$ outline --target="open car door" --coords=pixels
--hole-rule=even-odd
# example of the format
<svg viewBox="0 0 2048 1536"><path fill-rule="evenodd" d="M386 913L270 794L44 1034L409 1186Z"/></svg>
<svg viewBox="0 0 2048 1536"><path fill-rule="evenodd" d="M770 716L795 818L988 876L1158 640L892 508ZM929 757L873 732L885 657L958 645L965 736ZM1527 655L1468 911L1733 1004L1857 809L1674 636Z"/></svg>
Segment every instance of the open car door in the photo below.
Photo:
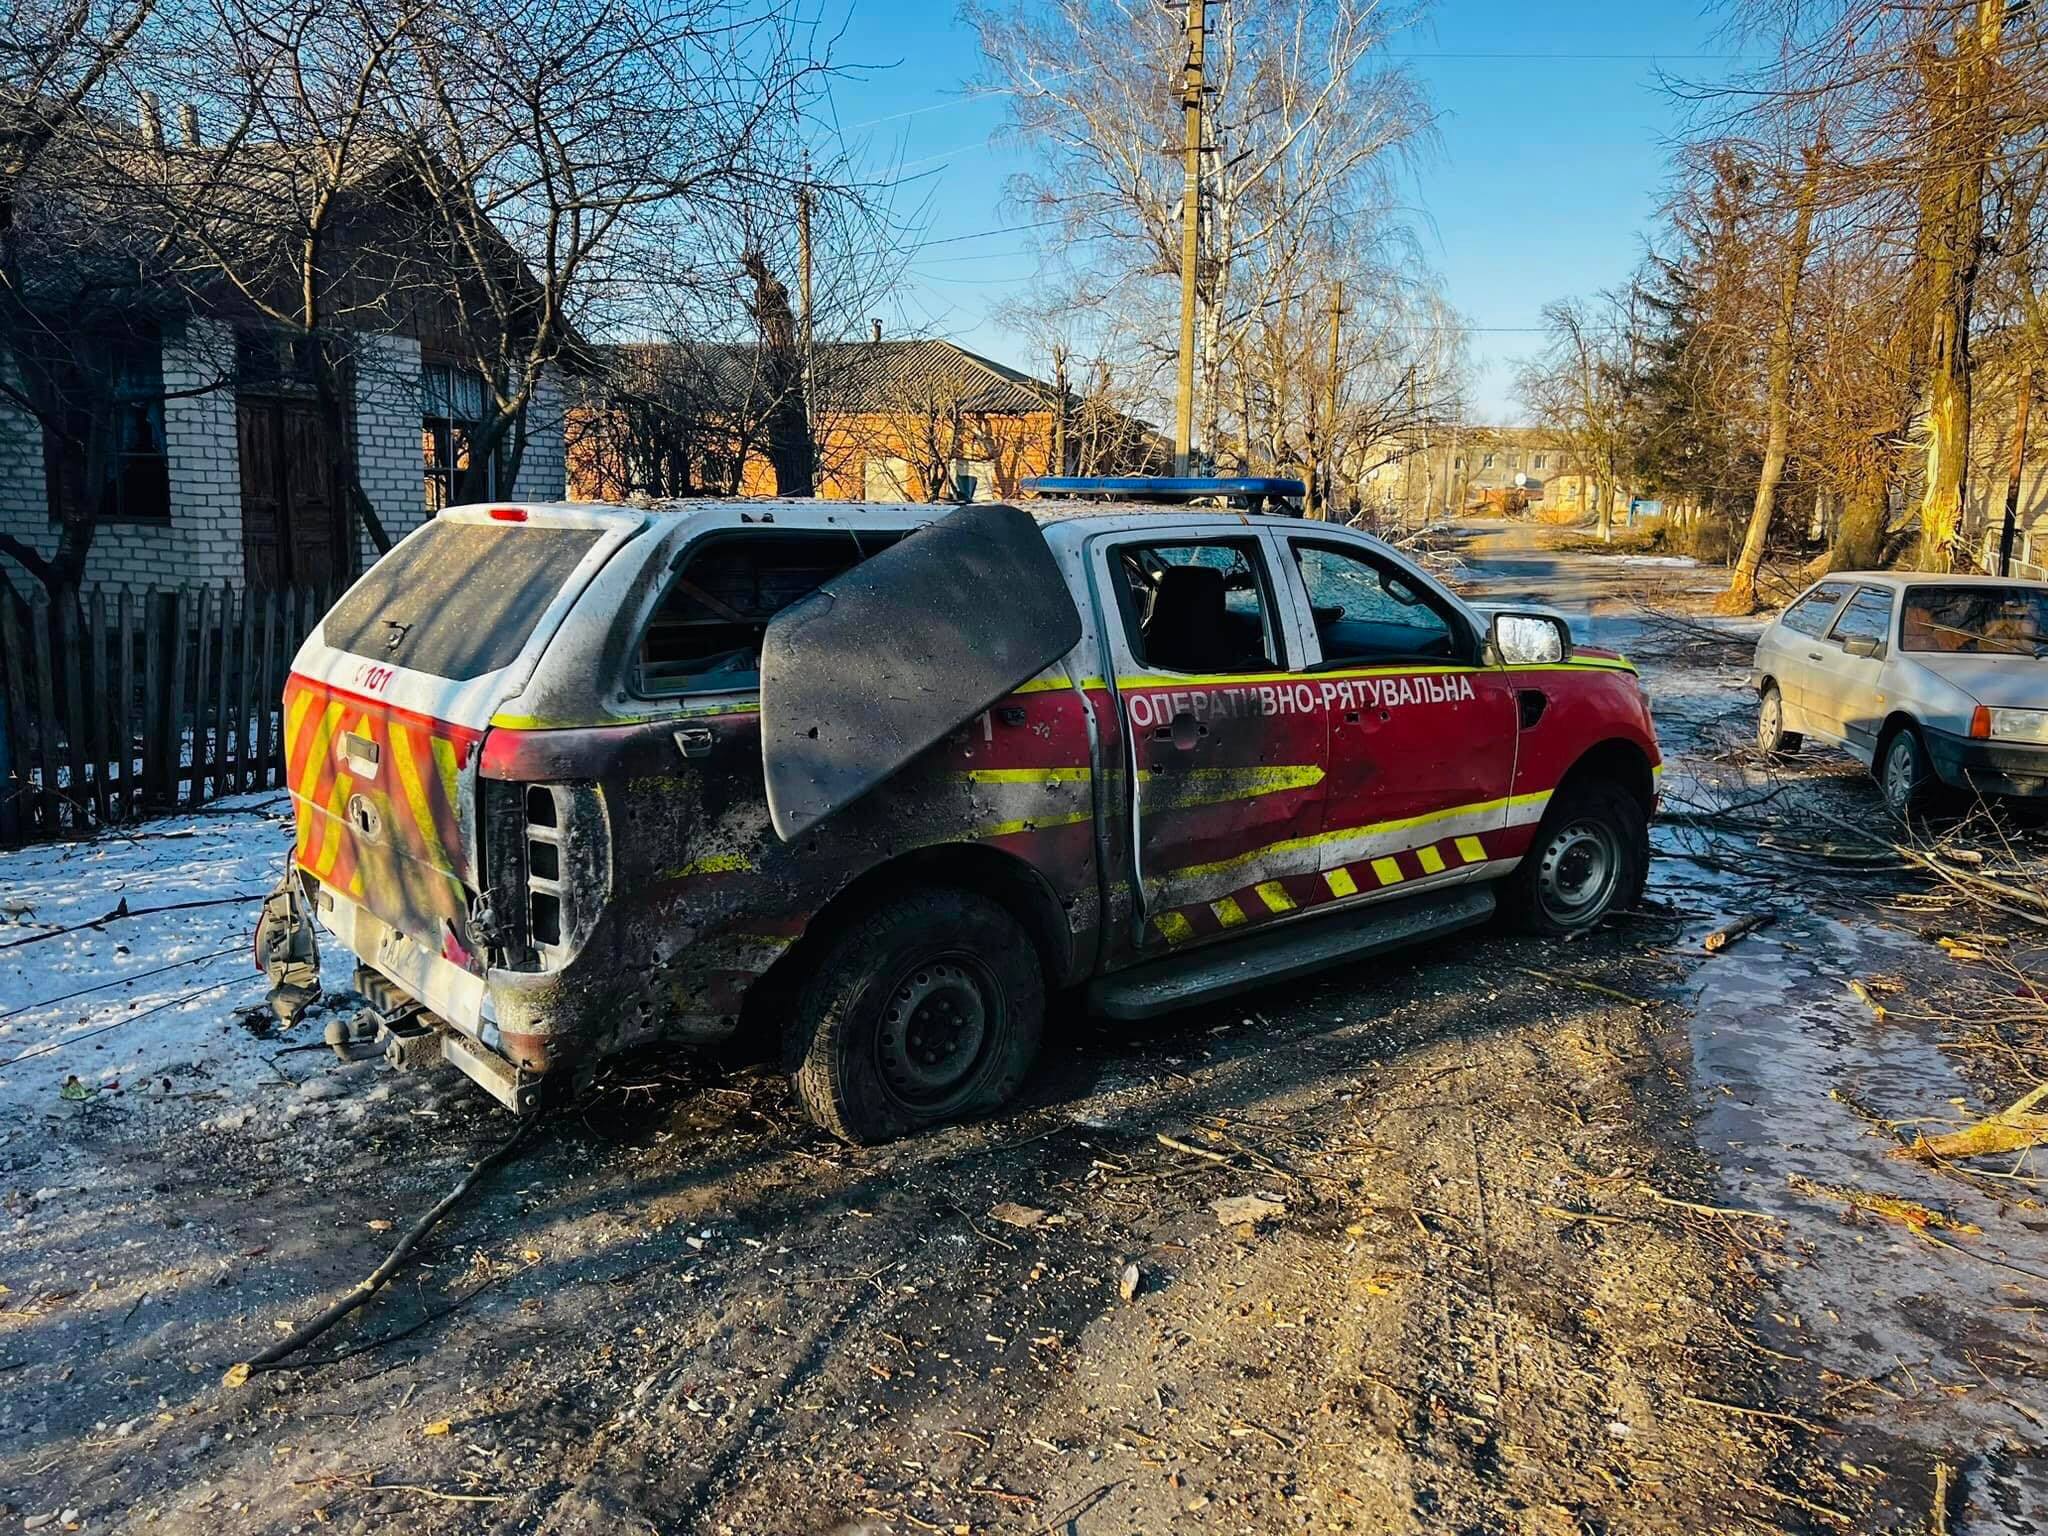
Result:
<svg viewBox="0 0 2048 1536"><path fill-rule="evenodd" d="M760 658L760 730L768 807L777 835L787 842L895 774L911 760L1071 650L1081 636L1081 621L1071 591L1034 518L1006 504L975 504L939 519L780 612L766 627Z"/></svg>

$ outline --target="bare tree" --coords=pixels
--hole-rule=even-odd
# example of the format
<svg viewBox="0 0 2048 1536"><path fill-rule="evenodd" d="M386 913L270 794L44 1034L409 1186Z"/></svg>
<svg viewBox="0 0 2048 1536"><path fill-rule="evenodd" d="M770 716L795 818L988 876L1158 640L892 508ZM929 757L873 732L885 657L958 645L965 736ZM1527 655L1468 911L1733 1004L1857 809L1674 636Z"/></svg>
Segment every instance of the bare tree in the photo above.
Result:
<svg viewBox="0 0 2048 1536"><path fill-rule="evenodd" d="M1021 208L1051 223L1045 278L1069 316L1099 316L1145 341L1126 368L1149 385L1157 380L1174 328L1183 215L1200 218L1198 438L1211 458L1248 464L1300 464L1317 396L1298 383L1326 350L1322 307L1337 277L1358 297L1408 289L1419 276L1392 180L1430 138L1432 116L1416 84L1386 57L1386 41L1411 19L1406 12L1365 0L1287 0L1263 7L1228 3L1213 7L1206 56L1216 141L1205 147L1203 207L1183 211L1176 81L1186 52L1179 11L1099 0L1065 0L1054 6L970 3L965 14L980 34L989 79L1012 103L1012 132L1040 150L1039 166L1011 189ZM1398 379L1416 357L1388 359ZM1373 357L1369 345L1345 356Z"/></svg>
<svg viewBox="0 0 2048 1536"><path fill-rule="evenodd" d="M1746 615L1756 609L1756 578L1763 559L1790 444L1793 372L1800 297L1812 248L1812 233L1826 148L1824 125L1803 152L1803 168L1790 194L1791 224L1778 259L1780 272L1766 366L1766 442L1756 491L1744 538L1730 574L1730 585L1717 604L1717 612Z"/></svg>

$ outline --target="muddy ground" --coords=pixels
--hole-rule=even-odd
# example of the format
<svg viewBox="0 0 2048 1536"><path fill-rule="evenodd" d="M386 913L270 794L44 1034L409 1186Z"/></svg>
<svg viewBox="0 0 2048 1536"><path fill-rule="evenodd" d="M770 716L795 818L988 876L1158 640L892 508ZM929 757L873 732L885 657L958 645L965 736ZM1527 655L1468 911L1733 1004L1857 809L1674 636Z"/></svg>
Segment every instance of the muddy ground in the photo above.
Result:
<svg viewBox="0 0 2048 1536"><path fill-rule="evenodd" d="M0 1129L0 1530L522 1532L1807 1531L2034 1531L2048 1506L2048 1235L2026 1155L1956 1173L1892 1155L1910 1127L1952 1127L1998 1107L2045 1074L2024 1034L1970 1052L1950 1001L1997 988L1924 937L1909 876L1813 849L1813 815L1873 825L1878 803L1850 764L1818 754L1770 782L1772 829L1726 808L1753 794L1740 647L1643 617L1639 599L1678 609L1711 574L1549 550L1535 531L1480 529L1466 540L1469 585L1549 600L1642 658L1672 766L1649 909L1575 946L1471 935L1137 1030L1056 1008L1045 1063L1021 1105L998 1119L879 1149L846 1150L809 1129L765 1068L642 1058L492 1177L392 1289L293 1370L226 1390L220 1373L345 1291L510 1123L460 1080L385 1077L276 1040L274 1099L350 1113L225 1114L204 1080L163 1095L50 1101ZM1728 915L1758 909L1777 921L1711 962L1699 940ZM1261 1219L1224 1224L1213 1202L1258 1194ZM1882 983L1885 1018L1847 988ZM2024 932L2006 950L2038 975ZM1905 1223L1875 1196L1919 1202Z"/></svg>

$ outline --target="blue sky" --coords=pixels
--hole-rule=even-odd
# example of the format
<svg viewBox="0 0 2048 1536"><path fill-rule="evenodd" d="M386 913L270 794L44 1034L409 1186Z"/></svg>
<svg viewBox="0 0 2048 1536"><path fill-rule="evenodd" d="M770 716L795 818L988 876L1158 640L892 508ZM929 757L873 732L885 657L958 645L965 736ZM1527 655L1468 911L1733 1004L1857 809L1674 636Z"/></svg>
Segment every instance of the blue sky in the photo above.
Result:
<svg viewBox="0 0 2048 1536"><path fill-rule="evenodd" d="M1686 4L1597 0L1543 5L1497 0L1447 0L1426 29L1398 45L1440 111L1440 148L1414 178L1415 220L1450 301L1473 327L1474 415L1497 421L1515 419L1512 361L1538 345L1533 330L1544 302L1618 283L1634 267L1665 187L1668 144L1680 112L1658 88L1657 70L1699 79L1732 69L1716 17ZM980 64L975 38L944 0L840 0L847 23L834 55L863 76L835 83L832 106L848 139L866 142L876 163L902 157L905 175L917 178L903 202L928 197L928 224L905 291L883 318L888 328L942 334L1018 367L1041 372L1045 365L999 319L1000 305L1026 284L1034 267L1018 211L1004 206L1004 180L1017 168L1017 151L990 144L1005 118L1002 98L969 93Z"/></svg>

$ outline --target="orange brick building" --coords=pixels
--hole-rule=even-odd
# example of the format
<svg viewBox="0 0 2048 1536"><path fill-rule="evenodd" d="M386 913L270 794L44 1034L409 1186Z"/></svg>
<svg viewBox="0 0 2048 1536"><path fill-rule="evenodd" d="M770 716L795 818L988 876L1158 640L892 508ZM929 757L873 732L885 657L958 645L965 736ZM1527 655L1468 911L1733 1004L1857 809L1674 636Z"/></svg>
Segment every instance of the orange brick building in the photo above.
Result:
<svg viewBox="0 0 2048 1536"><path fill-rule="evenodd" d="M943 339L879 340L820 345L812 357L809 418L817 456L816 495L827 500L1014 499L1025 478L1086 467L1090 473L1147 467L1159 448L1156 432L1130 417L1098 409L1050 385ZM769 449L778 401L758 348L642 346L612 349L609 369L571 413L567 448L570 494L578 499L609 500L701 494L774 495L778 484Z"/></svg>

